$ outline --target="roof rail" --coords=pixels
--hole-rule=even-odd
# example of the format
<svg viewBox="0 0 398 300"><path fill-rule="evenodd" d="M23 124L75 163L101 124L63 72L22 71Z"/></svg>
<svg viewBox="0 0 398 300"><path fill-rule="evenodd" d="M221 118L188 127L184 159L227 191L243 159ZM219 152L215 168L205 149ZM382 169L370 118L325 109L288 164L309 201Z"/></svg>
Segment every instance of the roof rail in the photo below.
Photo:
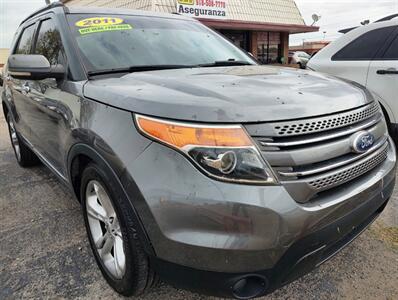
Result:
<svg viewBox="0 0 398 300"><path fill-rule="evenodd" d="M388 16L378 20L373 23L376 23L383 22L392 20L393 19L398 17L398 14L395 14ZM359 27L351 27L353 28L348 28L340 30L339 33L341 33L345 34Z"/></svg>
<svg viewBox="0 0 398 300"><path fill-rule="evenodd" d="M20 24L22 24L28 20L29 19L36 15L49 9L51 9L57 7L65 7L63 3L59 1L55 2L54 2L44 7L43 7L36 11L31 14L23 20Z"/></svg>
<svg viewBox="0 0 398 300"><path fill-rule="evenodd" d="M349 28L343 29L337 32L345 34L359 27L351 27L353 28Z"/></svg>
<svg viewBox="0 0 398 300"><path fill-rule="evenodd" d="M393 19L398 17L398 14L394 14L389 16L388 16L374 22L375 23L387 21L389 21Z"/></svg>

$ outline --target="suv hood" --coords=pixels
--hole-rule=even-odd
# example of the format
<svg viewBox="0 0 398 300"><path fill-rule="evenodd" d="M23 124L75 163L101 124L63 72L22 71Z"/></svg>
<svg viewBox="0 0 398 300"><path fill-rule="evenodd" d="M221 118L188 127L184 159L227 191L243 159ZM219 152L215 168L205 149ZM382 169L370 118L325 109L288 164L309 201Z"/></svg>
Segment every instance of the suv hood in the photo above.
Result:
<svg viewBox="0 0 398 300"><path fill-rule="evenodd" d="M366 90L359 86L351 84L332 77L312 72L286 68L263 66L240 66L232 67L199 68L142 72L132 73L119 78L105 78L88 81L84 87L84 96L129 111L159 117L189 121L231 123L259 122L295 119L329 114L347 110L363 105L372 100L371 96L366 97Z"/></svg>

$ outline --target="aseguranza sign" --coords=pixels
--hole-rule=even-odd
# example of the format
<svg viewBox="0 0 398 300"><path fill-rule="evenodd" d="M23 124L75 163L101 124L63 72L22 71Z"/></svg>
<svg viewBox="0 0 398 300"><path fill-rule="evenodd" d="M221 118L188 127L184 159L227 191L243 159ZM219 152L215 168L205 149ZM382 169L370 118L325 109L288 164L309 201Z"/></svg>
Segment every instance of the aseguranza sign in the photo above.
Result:
<svg viewBox="0 0 398 300"><path fill-rule="evenodd" d="M228 0L177 0L177 13L188 16L198 18L223 19L227 19L227 4Z"/></svg>

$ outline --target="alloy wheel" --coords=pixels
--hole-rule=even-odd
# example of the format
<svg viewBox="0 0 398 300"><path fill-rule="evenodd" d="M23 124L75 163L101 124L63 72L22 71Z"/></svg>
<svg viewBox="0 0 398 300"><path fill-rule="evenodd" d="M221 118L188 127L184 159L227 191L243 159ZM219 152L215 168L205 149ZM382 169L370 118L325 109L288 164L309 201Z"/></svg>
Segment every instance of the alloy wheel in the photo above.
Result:
<svg viewBox="0 0 398 300"><path fill-rule="evenodd" d="M97 181L93 180L88 183L86 190L86 209L91 236L95 244L95 248L106 269L116 278L120 279L124 276L126 269L126 259L125 255L122 235L118 218L109 196L103 186Z"/></svg>

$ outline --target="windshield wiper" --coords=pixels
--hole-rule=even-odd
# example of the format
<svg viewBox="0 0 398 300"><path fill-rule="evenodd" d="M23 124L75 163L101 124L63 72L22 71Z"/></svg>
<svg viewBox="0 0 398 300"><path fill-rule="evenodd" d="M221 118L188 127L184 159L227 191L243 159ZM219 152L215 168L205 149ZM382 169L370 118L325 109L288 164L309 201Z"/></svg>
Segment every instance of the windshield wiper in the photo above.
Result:
<svg viewBox="0 0 398 300"><path fill-rule="evenodd" d="M245 61L240 61L234 60L230 59L232 60L218 61L216 61L212 63L203 64L197 65L200 67L214 67L231 66L240 66L249 65L253 65L255 64Z"/></svg>
<svg viewBox="0 0 398 300"><path fill-rule="evenodd" d="M106 69L102 70L92 71L88 71L88 76L94 76L110 74L123 73L141 72L148 71L163 70L172 69L193 68L198 66L186 65L144 65L142 66L133 66L125 68Z"/></svg>

